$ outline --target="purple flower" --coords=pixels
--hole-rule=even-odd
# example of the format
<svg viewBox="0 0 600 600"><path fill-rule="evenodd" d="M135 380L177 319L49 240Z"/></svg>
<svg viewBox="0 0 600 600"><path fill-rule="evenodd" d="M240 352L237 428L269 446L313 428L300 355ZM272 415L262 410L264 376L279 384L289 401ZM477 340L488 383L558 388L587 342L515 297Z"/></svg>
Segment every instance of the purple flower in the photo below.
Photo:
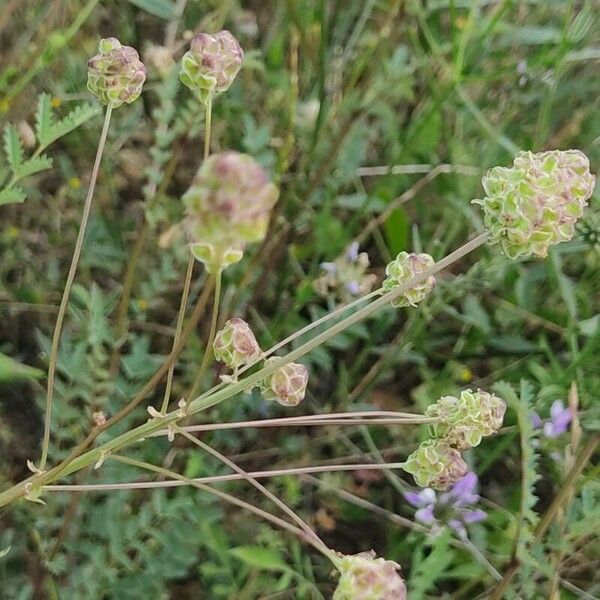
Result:
<svg viewBox="0 0 600 600"><path fill-rule="evenodd" d="M355 241L351 243L346 252L346 257L349 261L354 262L358 259L359 243Z"/></svg>
<svg viewBox="0 0 600 600"><path fill-rule="evenodd" d="M466 525L483 521L488 515L482 510L472 506L478 502L480 498L476 491L478 479L475 473L469 472L463 477L447 492L438 495L432 488L425 488L418 492L408 492L404 494L406 500L417 509L414 516L416 521L430 527L432 532L436 533L442 530L444 526L450 527L458 536L463 538L467 536Z"/></svg>
<svg viewBox="0 0 600 600"><path fill-rule="evenodd" d="M531 421L534 428L543 428L543 434L548 438L555 438L566 432L572 419L571 411L569 407L565 407L561 400L556 400L552 405L550 411L550 419L544 422L536 412L532 412Z"/></svg>
<svg viewBox="0 0 600 600"><path fill-rule="evenodd" d="M346 289L351 295L355 296L359 294L360 292L360 284L356 281L350 281L345 284Z"/></svg>
<svg viewBox="0 0 600 600"><path fill-rule="evenodd" d="M334 275L337 273L337 266L332 262L325 262L321 263L320 267L329 274Z"/></svg>

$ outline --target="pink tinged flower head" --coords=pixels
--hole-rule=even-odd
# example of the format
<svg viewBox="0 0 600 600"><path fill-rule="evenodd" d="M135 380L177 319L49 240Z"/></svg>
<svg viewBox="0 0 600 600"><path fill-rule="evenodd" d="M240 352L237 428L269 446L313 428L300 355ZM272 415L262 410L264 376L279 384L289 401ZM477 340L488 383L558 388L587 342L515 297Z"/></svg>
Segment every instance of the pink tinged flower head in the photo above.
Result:
<svg viewBox="0 0 600 600"><path fill-rule="evenodd" d="M193 180L191 185L182 198L186 209L185 226L191 243L209 245L221 249L232 248L243 248L246 243L261 241L266 233L271 211L278 198L278 189L269 179L263 168L250 156L232 151L227 151L209 156L203 163Z"/></svg>
<svg viewBox="0 0 600 600"><path fill-rule="evenodd" d="M115 38L107 38L101 40L99 44L99 53L88 60L88 81L87 86L90 92L96 96L102 104L109 105L113 108L119 107L124 103L130 103L134 101L140 96L146 77L146 68L139 58L138 52L132 47L124 46Z"/></svg>
<svg viewBox="0 0 600 600"><path fill-rule="evenodd" d="M451 485L455 483L468 472L468 467L458 450L449 446L444 440L433 439L424 441L407 459L403 467L406 472L412 474L417 484L421 487L430 487L434 489L443 491L448 489Z"/></svg>
<svg viewBox="0 0 600 600"><path fill-rule="evenodd" d="M541 257L546 256L549 247L572 238L574 234L576 221L581 217L595 186L596 178L591 174L588 158L578 150L553 151L539 153L520 152L514 160L512 168L494 167L484 176L482 183L486 196L472 202L482 206L484 223L490 234L490 242L499 244L506 255L512 258L534 255Z"/></svg>
<svg viewBox="0 0 600 600"><path fill-rule="evenodd" d="M468 389L461 392L460 397L448 396L443 396L435 403L427 408L426 415L440 419L430 427L434 437L445 440L449 445L462 450L479 445L482 438L494 434L501 427L506 409L506 403L501 398L482 390L473 391Z"/></svg>
<svg viewBox="0 0 600 600"><path fill-rule="evenodd" d="M386 278L383 282L383 290L390 291L404 284L410 280L415 276L434 266L435 262L430 255L423 253L418 254L414 253L400 252L397 256L395 260L389 263L386 268ZM392 301L391 304L396 307L402 307L415 306L430 294L435 286L435 277L431 275L415 284Z"/></svg>
<svg viewBox="0 0 600 600"><path fill-rule="evenodd" d="M261 385L261 391L265 399L270 400L274 400L283 406L290 407L298 405L304 399L308 380L308 371L304 365L292 362L284 365L278 368L264 379ZM265 366L271 365L275 362L281 360L275 357L265 361Z"/></svg>
<svg viewBox="0 0 600 600"><path fill-rule="evenodd" d="M206 103L211 96L217 93L226 91L232 84L241 67L244 54L242 49L235 37L227 29L214 34L201 33L195 36L191 42L190 49L183 57L181 66L180 79L186 86L196 93L201 101Z"/></svg>
<svg viewBox="0 0 600 600"><path fill-rule="evenodd" d="M375 552L367 552L343 557L339 569L341 574L340 579L332 600L406 600L407 594L405 583L399 573L400 567L397 563L376 557Z"/></svg>
<svg viewBox="0 0 600 600"><path fill-rule="evenodd" d="M243 365L251 363L257 360L261 355L261 349L252 331L247 323L242 319L236 317L226 322L224 326L216 335L213 344L213 350L215 359L226 364L230 368L236 370Z"/></svg>

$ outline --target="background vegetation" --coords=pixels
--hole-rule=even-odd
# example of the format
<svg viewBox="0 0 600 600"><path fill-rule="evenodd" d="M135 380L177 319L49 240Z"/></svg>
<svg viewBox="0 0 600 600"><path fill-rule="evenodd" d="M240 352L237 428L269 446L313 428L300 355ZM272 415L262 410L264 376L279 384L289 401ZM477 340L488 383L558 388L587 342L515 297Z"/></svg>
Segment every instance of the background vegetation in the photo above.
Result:
<svg viewBox="0 0 600 600"><path fill-rule="evenodd" d="M231 90L214 103L212 148L246 151L267 167L282 190L267 240L225 273L223 316L244 316L265 348L323 314L339 300L314 292L322 261L332 261L357 239L380 280L386 263L401 250L424 250L439 259L482 227L470 200L481 195L480 178L487 167L509 164L517 149L579 148L589 156L595 173L600 162L598 3L561 0L177 0L4 0L0 7L0 122L14 124L30 157L37 146L32 137L40 92L56 123L77 105L94 102L85 89L86 60L95 53L99 37L114 36L140 50L150 70L142 100L115 113L60 352L50 462L58 461L89 431L95 411L113 414L140 388L170 351L186 262L185 245L168 234L183 212L180 200L201 160L204 112L168 69L161 74L149 51L153 45L169 45L178 61L193 31L232 30L246 51L243 69ZM372 408L421 411L439 396L466 386L488 388L501 380L510 407L503 432L467 454L478 477L487 520L468 529L484 560L445 531L433 537L413 522L414 510L402 496L413 484L396 473L367 471L274 479L268 485L311 522L330 546L348 554L370 549L402 565L411 599L480 597L494 585L485 560L502 574L514 564L517 572L506 598L593 598L600 595L597 531L600 527L598 470L589 454L581 476L561 487L576 457L597 440L600 333L600 219L597 193L577 239L557 247L545 261L511 262L486 247L440 276L434 296L414 310L385 310L310 354L309 396L293 412L250 395L222 404L207 416L215 421ZM0 589L5 599L245 599L330 598L335 583L323 558L288 535L195 490L47 495L46 506L23 503L0 514L0 549L11 548L0 561ZM79 113L80 125L47 147L53 166L20 181L26 201L0 207L0 488L27 475L26 459L37 460L41 435L49 338L74 243L101 123L100 109ZM291 428L219 432L202 437L246 469L404 459L426 433L423 427ZM223 466L186 445L158 439L135 448L134 456L194 476L228 472ZM529 424L532 409L545 417L556 398L580 407L571 433L548 439ZM173 394L184 395L197 371L209 325L206 314L178 364ZM102 469L77 476L84 482L132 480L141 476L130 466L108 461ZM536 527L558 493L565 501L545 535L536 535ZM224 485L258 506L264 501L242 482ZM146 418L142 408L123 423L121 430ZM120 308L123 287L131 285L131 301ZM7 161L1 158L0 179L10 180ZM203 278L197 278L192 297L200 292ZM148 404L163 396L159 385Z"/></svg>

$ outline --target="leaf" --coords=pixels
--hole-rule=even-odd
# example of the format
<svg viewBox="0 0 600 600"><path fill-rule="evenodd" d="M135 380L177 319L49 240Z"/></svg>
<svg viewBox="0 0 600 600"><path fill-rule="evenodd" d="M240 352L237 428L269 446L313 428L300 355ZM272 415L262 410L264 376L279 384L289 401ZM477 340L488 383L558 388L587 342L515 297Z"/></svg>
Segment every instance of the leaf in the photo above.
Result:
<svg viewBox="0 0 600 600"><path fill-rule="evenodd" d="M52 159L45 155L40 155L42 156L33 157L22 164L18 172L18 178L21 179L52 167L53 163Z"/></svg>
<svg viewBox="0 0 600 600"><path fill-rule="evenodd" d="M23 149L21 141L15 128L11 125L6 125L4 132L4 146L7 157L12 173L16 176L23 160Z"/></svg>
<svg viewBox="0 0 600 600"><path fill-rule="evenodd" d="M0 559L4 557L10 552L11 548L11 546L8 546L8 547L0 551Z"/></svg>
<svg viewBox="0 0 600 600"><path fill-rule="evenodd" d="M6 188L0 191L0 205L10 204L15 203L22 203L26 198L26 193L19 187L14 187L10 188Z"/></svg>
<svg viewBox="0 0 600 600"><path fill-rule="evenodd" d="M40 146L40 150L45 148L52 143L75 129L94 116L99 112L99 108L89 103L78 106L74 109L65 117L56 123L53 123L52 115L47 113L46 100L40 100L36 117L38 125L38 139Z"/></svg>
<svg viewBox="0 0 600 600"><path fill-rule="evenodd" d="M33 380L42 378L44 376L44 372L40 370L21 363L2 353L0 353L0 383L12 382L22 380Z"/></svg>
<svg viewBox="0 0 600 600"><path fill-rule="evenodd" d="M54 119L52 113L51 100L50 95L46 93L42 93L39 97L37 110L35 118L36 124L36 133L39 145L47 147L48 143L43 143L50 138L50 133L54 123Z"/></svg>
<svg viewBox="0 0 600 600"><path fill-rule="evenodd" d="M258 546L239 546L229 551L237 558L251 567L266 570L286 571L290 568L279 553L271 549Z"/></svg>
<svg viewBox="0 0 600 600"><path fill-rule="evenodd" d="M130 3L147 12L163 19L168 20L172 19L175 15L175 12L173 4L167 0L129 0Z"/></svg>

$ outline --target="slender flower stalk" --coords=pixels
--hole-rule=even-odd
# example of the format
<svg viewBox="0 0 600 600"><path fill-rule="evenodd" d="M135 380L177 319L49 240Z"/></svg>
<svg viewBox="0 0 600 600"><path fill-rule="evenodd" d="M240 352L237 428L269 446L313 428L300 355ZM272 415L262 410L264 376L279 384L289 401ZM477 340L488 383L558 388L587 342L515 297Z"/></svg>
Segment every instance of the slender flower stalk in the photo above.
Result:
<svg viewBox="0 0 600 600"><path fill-rule="evenodd" d="M368 463L359 464L317 465L301 467L294 467L261 471L246 472L248 476L257 479L269 478L283 476L338 472L370 470L376 471L402 468L405 463ZM100 484L70 484L48 485L43 487L43 491L54 492L99 492L130 489L146 489L179 487L187 484L180 481L137 481L133 482L106 483ZM245 479L242 475L236 473L224 475L210 476L195 478L194 481L205 484L238 481Z"/></svg>
<svg viewBox="0 0 600 600"><path fill-rule="evenodd" d="M113 106L109 103L106 108L104 122L98 146L87 193L77 239L61 300L53 334L50 351L47 384L47 394L41 459L39 469L43 472L47 462L50 439L50 432L53 402L54 387L59 346L62 328L70 296L71 289L75 278L87 227L96 183L109 129Z"/></svg>
<svg viewBox="0 0 600 600"><path fill-rule="evenodd" d="M286 363L296 360L344 330L380 310L415 284L431 275L436 274L482 245L487 241L488 233L482 233L439 261L429 269L419 274L373 301L298 347L272 365L267 366L239 381L231 384L209 396L196 398L189 403L186 414L191 415L198 413L252 387ZM77 471L84 467L95 464L102 456L121 449L177 422L182 418L180 409L169 413L163 418L151 420L83 454L73 453L60 464L45 473L34 475L0 493L0 507L28 494L66 475ZM82 443L81 448L86 449L86 445Z"/></svg>
<svg viewBox="0 0 600 600"><path fill-rule="evenodd" d="M279 498L272 493L263 485L232 461L210 446L195 437L180 427L176 427L175 432L183 436L197 446L210 454L226 465L247 481L275 504L294 521L306 534L322 546L327 547L325 544L308 524Z"/></svg>
<svg viewBox="0 0 600 600"><path fill-rule="evenodd" d="M120 462L142 469L157 473L161 475L209 493L239 507L243 508L280 527L296 535L303 541L307 542L329 559L337 566L338 561L336 555L327 546L323 545L307 534L302 530L282 519L231 495L194 480L162 467L156 466L150 463L114 454L111 458Z"/></svg>

